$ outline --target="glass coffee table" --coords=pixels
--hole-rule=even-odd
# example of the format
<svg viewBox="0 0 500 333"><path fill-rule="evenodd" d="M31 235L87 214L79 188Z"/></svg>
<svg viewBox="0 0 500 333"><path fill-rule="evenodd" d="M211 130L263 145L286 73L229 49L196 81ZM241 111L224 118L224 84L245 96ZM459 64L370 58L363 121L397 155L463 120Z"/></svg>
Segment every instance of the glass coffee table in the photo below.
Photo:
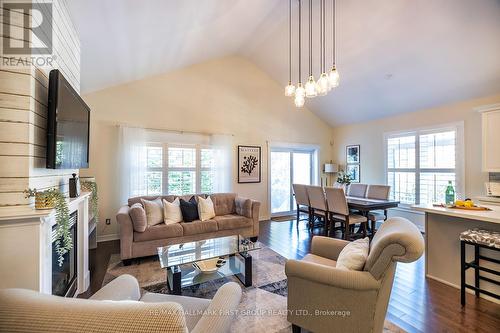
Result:
<svg viewBox="0 0 500 333"><path fill-rule="evenodd" d="M172 245L157 248L161 267L167 269L167 283L172 294L180 295L182 288L233 275L237 277L244 286L248 287L252 285L252 257L248 252L262 248L259 242L253 242L248 239L237 235ZM226 257L226 264L213 273L203 273L196 270L192 264L196 262L215 258Z"/></svg>

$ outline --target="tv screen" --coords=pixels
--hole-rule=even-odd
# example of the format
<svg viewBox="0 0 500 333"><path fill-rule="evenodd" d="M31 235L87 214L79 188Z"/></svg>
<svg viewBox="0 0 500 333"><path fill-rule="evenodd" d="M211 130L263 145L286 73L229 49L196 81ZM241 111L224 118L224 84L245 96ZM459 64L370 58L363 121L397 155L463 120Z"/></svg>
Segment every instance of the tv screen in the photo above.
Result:
<svg viewBox="0 0 500 333"><path fill-rule="evenodd" d="M47 149L46 164L47 168L56 169L73 169L88 168L89 164L89 135L90 109L79 95L64 77L59 70L52 70L49 75L49 89L48 112L47 135Z"/></svg>

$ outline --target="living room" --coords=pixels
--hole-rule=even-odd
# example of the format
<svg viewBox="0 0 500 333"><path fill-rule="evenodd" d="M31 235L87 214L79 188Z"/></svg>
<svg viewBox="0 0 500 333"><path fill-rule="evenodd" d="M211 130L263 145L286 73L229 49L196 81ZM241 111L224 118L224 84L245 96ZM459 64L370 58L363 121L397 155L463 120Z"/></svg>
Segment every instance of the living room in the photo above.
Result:
<svg viewBox="0 0 500 333"><path fill-rule="evenodd" d="M498 152L500 120L500 3L496 0L420 1L269 0L147 1L82 0L20 1L3 0L2 6L2 61L0 79L0 332L124 332L441 332L496 331L500 326L499 280L500 240L500 163Z"/></svg>

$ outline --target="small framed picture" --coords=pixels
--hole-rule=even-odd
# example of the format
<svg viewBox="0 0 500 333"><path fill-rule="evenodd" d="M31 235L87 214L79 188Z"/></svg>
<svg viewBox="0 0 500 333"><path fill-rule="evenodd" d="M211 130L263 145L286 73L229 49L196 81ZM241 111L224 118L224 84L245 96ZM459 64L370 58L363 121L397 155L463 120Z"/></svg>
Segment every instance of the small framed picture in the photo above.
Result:
<svg viewBox="0 0 500 333"><path fill-rule="evenodd" d="M360 164L351 164L346 166L346 173L351 176L351 182L354 183L359 183L360 181Z"/></svg>
<svg viewBox="0 0 500 333"><path fill-rule="evenodd" d="M350 145L346 147L346 163L349 164L359 164L360 162L360 145Z"/></svg>
<svg viewBox="0 0 500 333"><path fill-rule="evenodd" d="M238 148L238 183L261 183L261 146L243 146L239 145Z"/></svg>

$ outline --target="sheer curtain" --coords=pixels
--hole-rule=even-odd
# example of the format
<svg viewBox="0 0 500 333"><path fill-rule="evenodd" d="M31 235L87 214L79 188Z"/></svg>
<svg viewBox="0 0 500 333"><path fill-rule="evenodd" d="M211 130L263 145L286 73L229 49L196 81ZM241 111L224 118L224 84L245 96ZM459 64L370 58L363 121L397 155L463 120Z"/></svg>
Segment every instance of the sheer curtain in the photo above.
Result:
<svg viewBox="0 0 500 333"><path fill-rule="evenodd" d="M212 166L213 184L213 193L232 192L233 169L232 167L234 159L233 150L233 140L231 135L215 134L210 136L210 144L213 149L214 155Z"/></svg>
<svg viewBox="0 0 500 333"><path fill-rule="evenodd" d="M147 194L147 151L146 147L147 141L147 132L145 129L132 127L120 126L119 132L120 174L120 183L121 187L120 194L122 203L127 202L128 198L136 196Z"/></svg>

